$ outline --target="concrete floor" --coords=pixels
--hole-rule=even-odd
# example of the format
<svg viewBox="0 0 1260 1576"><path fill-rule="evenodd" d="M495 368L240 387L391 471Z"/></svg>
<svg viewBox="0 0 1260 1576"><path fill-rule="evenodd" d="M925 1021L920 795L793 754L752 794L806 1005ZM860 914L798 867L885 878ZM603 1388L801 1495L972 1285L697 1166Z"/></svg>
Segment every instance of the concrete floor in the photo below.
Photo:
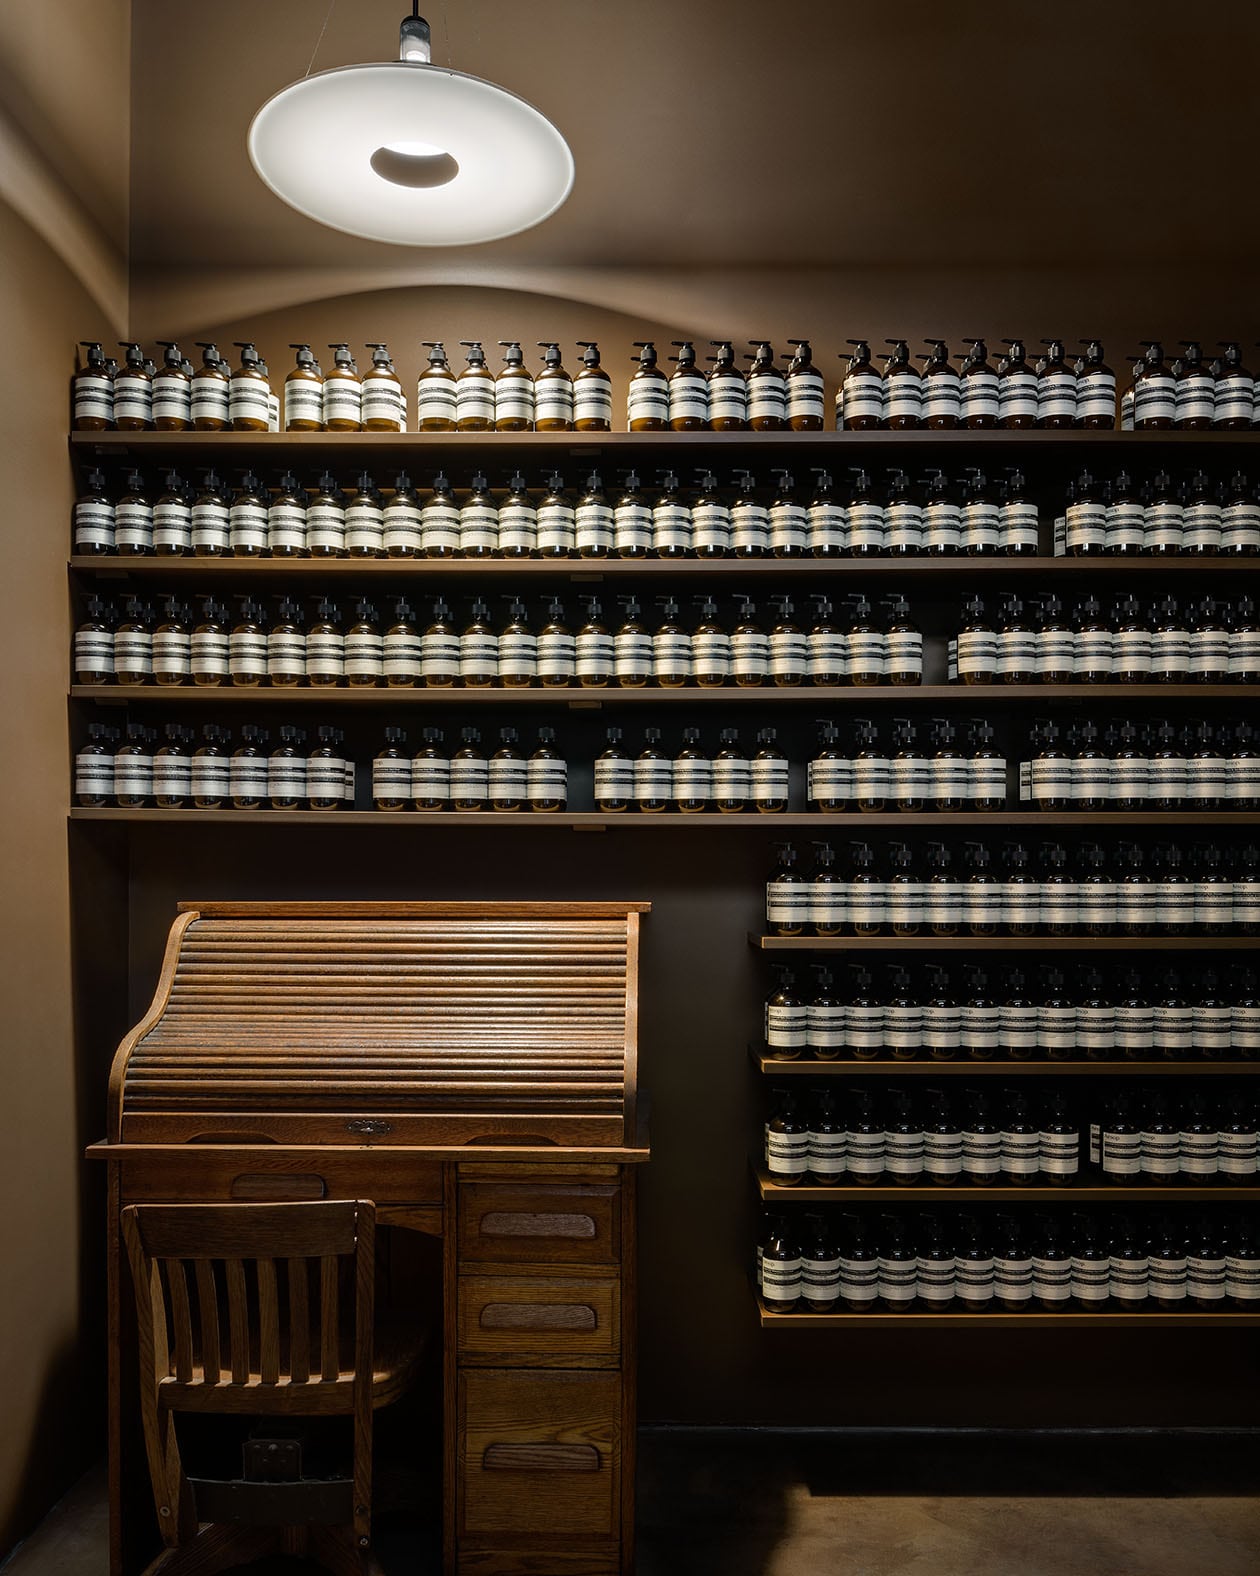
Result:
<svg viewBox="0 0 1260 1576"><path fill-rule="evenodd" d="M638 1576L1207 1576L1256 1576L1260 1562L1260 1436L881 1435L875 1438L688 1431L646 1433L640 1451ZM105 1568L104 1476L98 1471L79 1483L4 1567L5 1576L103 1576ZM430 1576L433 1560L388 1538L379 1550L389 1572ZM249 1568L259 1576L298 1576L311 1568L301 1562L275 1561Z"/></svg>

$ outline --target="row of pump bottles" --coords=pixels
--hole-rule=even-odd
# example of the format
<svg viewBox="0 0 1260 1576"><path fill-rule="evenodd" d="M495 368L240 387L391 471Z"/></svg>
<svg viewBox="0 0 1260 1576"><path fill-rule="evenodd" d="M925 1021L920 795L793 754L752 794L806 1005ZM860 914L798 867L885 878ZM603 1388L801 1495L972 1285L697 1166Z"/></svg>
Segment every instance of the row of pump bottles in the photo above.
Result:
<svg viewBox="0 0 1260 1576"><path fill-rule="evenodd" d="M1260 553L1260 503L1255 482L1245 471L1236 468L1226 480L1216 479L1200 468L1187 477L1175 477L1163 468L1144 481L1123 468L1112 479L1101 478L1084 468L1068 486L1065 508L1053 521L1053 556L1130 556L1249 557Z"/></svg>
<svg viewBox="0 0 1260 1576"><path fill-rule="evenodd" d="M72 516L74 551L83 555L158 556L465 558L776 559L982 555L1029 556L1039 551L1039 514L1018 468L996 483L975 467L955 481L936 468L916 483L903 469L892 469L886 485L860 466L838 482L824 468L811 468L813 480L802 483L786 468L772 468L773 483L737 468L727 489L709 468L697 467L697 484L688 487L674 470L661 469L656 485L645 487L636 471L623 472L620 486L608 488L596 470L571 492L562 473L552 470L542 491L531 491L521 470L512 472L505 489L494 489L482 472L458 496L445 472L438 472L428 489L418 489L407 472L396 473L391 489L381 490L371 472L359 472L351 495L325 470L312 491L287 470L272 488L250 469L232 486L211 466L194 485L172 469L155 485L133 467L116 490L101 469L91 470Z"/></svg>
<svg viewBox="0 0 1260 1576"><path fill-rule="evenodd" d="M1093 936L1164 934L1260 935L1260 849L1201 843L1188 850L1177 844L1158 844L1148 852L1135 842L1085 842L1071 849L1059 842L1043 843L1034 865L1034 850L1022 842L1006 842L997 852L984 841L965 841L959 860L945 842L928 842L919 847L895 840L880 855L869 841L850 842L844 868L837 868L833 846L818 842L815 867L808 879L798 867L795 847L784 842L765 886L766 923L769 934L792 937L972 936L981 937Z"/></svg>
<svg viewBox="0 0 1260 1576"><path fill-rule="evenodd" d="M974 1314L1065 1313L1215 1312L1230 1308L1260 1312L1260 1220L1253 1211L1236 1211L1224 1217L1192 1211L1108 1210L1071 1211L1059 1210L1020 1214L968 1211L765 1212L758 1235L754 1275L762 1304L771 1313L851 1314L962 1313Z"/></svg>
<svg viewBox="0 0 1260 1576"><path fill-rule="evenodd" d="M283 595L273 616L253 597L241 597L235 619L216 597L202 599L200 618L179 597L163 596L159 613L139 596L125 597L120 617L102 597L91 595L74 637L73 667L79 684L104 684L326 686L541 687L757 687L919 685L922 678L923 635L910 621L904 597L886 597L878 622L868 598L860 594L848 599L852 612L837 620L829 597L815 595L813 616L797 624L791 597L770 597L779 612L763 625L750 598L737 598L734 625L719 619L717 599L698 596L699 621L683 623L677 598L660 596L660 621L646 617L637 597L621 597L622 619L605 621L599 598L586 598L585 618L570 620L560 600L551 598L539 622L531 622L524 600L509 593L505 618L493 619L488 602L477 597L466 620L456 620L444 599L437 599L430 620L419 619L402 598L384 619L367 599L359 598L348 621L330 598L319 598L311 620L295 598Z"/></svg>
<svg viewBox="0 0 1260 1576"><path fill-rule="evenodd" d="M325 372L309 343L295 343L296 363L285 377L283 415L266 363L253 342L235 342L240 364L233 369L214 343L198 342L202 361L195 367L175 342L160 342L161 367L135 342L122 342L124 362L106 355L102 342L81 342L87 353L71 382L74 430L246 431L379 431L408 431L408 399L387 344L370 341L371 363L362 373L349 342L332 342L333 363ZM986 341L970 337L958 368L944 339L929 339L922 368L915 365L907 340L891 339L883 372L875 367L867 340L848 340L852 350L835 398L835 429L1110 430L1117 426L1117 379L1098 340L1081 341L1083 355L1072 358L1063 340L1042 340L1046 353L1030 364L1025 341L1005 338L1006 353L991 363ZM631 432L820 431L827 424L825 381L808 340L790 338L791 351L779 357L768 340L752 340L742 369L732 340L715 340L708 372L698 364L694 340L674 341L673 374L661 370L655 342L634 342L639 354L627 390L626 429ZM424 342L428 363L416 382L414 430L422 432L612 431L613 387L596 342L577 342L582 368L570 375L558 342L539 342L543 365L535 374L526 369L521 342L502 340L503 368L492 373L481 341L461 341L466 364L457 375L441 342ZM1221 342L1222 356L1205 362L1200 342L1181 341L1184 354L1168 364L1161 343L1145 340L1119 407L1121 429L1241 430L1256 423L1255 379L1243 364L1241 342Z"/></svg>
<svg viewBox="0 0 1260 1576"><path fill-rule="evenodd" d="M1163 595L1143 597L1124 591L1106 605L1093 593L1080 598L1070 610L1056 594L1025 598L1007 593L988 603L976 594L964 600L962 627L946 648L947 679L967 684L1129 684L1248 683L1260 680L1260 631L1254 598L1245 592L1229 597Z"/></svg>
<svg viewBox="0 0 1260 1576"><path fill-rule="evenodd" d="M358 779L356 763L346 752L343 731L323 723L312 731L286 723L273 732L250 723L241 727L235 748L228 728L206 723L198 737L182 723L167 723L162 730L131 720L122 731L108 724L92 723L74 761L74 798L81 807L174 810L338 810L355 808ZM372 807L378 810L553 812L565 809L568 793L568 764L555 748L555 731L540 727L531 751L519 745L516 728L499 728L497 749L483 750L479 728L462 727L456 748L446 748L442 729L425 727L415 754L406 751L406 730L387 726L384 747L371 766Z"/></svg>
<svg viewBox="0 0 1260 1576"><path fill-rule="evenodd" d="M1042 963L1034 973L1017 966L995 969L971 963L951 968L934 962L917 971L900 964L886 966L879 986L870 968L849 964L846 987L838 989L832 969L814 965L814 984L798 990L795 971L779 966L764 1009L764 1050L772 1060L935 1061L971 1060L1130 1062L1260 1057L1260 1000L1254 968L1200 969L1187 981L1182 970L1157 964L1141 970L1126 964L1080 970L1069 990L1063 968Z"/></svg>
<svg viewBox="0 0 1260 1576"><path fill-rule="evenodd" d="M1260 1124L1255 1103L1241 1091L1184 1090L1176 1097L1150 1086L1111 1096L1103 1108L1072 1111L1066 1095L1057 1089L1035 1097L1020 1089L1002 1090L996 1103L985 1091L928 1089L912 1093L896 1086L849 1086L844 1111L833 1089L775 1089L775 1107L764 1128L763 1160L767 1177L777 1186L1060 1186L1101 1181L1123 1186L1234 1185L1256 1177L1260 1162Z"/></svg>

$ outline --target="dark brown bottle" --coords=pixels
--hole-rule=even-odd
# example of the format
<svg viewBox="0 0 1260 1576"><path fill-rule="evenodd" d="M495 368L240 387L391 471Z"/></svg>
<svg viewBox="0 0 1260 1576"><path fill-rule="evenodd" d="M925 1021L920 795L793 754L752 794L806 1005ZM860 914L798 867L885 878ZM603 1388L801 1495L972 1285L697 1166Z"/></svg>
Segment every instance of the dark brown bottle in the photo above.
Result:
<svg viewBox="0 0 1260 1576"><path fill-rule="evenodd" d="M959 375L952 365L947 345L944 340L930 338L927 342L930 353L924 364L922 375L922 425L929 430L952 430L958 427L961 407L961 383Z"/></svg>
<svg viewBox="0 0 1260 1576"><path fill-rule="evenodd" d="M748 426L751 431L782 431L786 424L787 382L777 365L772 345L767 341L750 341L754 348L754 354L745 356L751 363L747 381L748 397Z"/></svg>
<svg viewBox="0 0 1260 1576"><path fill-rule="evenodd" d="M961 379L960 425L969 430L984 430L996 428L998 420L999 398L997 373L988 360L986 343L983 339L965 338L964 343L971 347L962 364Z"/></svg>
<svg viewBox="0 0 1260 1576"><path fill-rule="evenodd" d="M582 367L573 382L574 408L573 429L580 432L607 432L611 430L612 405L612 387L610 377L602 367L598 345L594 342L577 342L582 351Z"/></svg>
<svg viewBox="0 0 1260 1576"><path fill-rule="evenodd" d="M535 394L533 378L524 366L520 342L499 341L500 346L505 349L504 366L495 380L495 431L528 431L533 429L535 414Z"/></svg>

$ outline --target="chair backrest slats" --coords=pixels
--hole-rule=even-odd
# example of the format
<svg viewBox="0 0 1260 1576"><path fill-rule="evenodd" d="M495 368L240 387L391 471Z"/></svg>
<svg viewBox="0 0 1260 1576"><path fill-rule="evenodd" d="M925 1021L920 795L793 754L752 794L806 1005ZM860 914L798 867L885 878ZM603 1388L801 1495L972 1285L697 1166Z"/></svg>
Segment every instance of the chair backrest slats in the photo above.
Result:
<svg viewBox="0 0 1260 1576"><path fill-rule="evenodd" d="M280 1377L280 1336L279 1303L275 1260L261 1257L257 1262L259 1325L259 1374L262 1384L277 1384Z"/></svg>
<svg viewBox="0 0 1260 1576"><path fill-rule="evenodd" d="M174 1375L180 1383L191 1383L193 1376L193 1335L185 1265L181 1259L163 1260L170 1307Z"/></svg>
<svg viewBox="0 0 1260 1576"><path fill-rule="evenodd" d="M225 1260L225 1277L227 1289L229 1324L229 1358L231 1378L234 1384L246 1384L250 1376L248 1297L244 1264L238 1257Z"/></svg>
<svg viewBox="0 0 1260 1576"><path fill-rule="evenodd" d="M287 1263L290 1317L289 1322L289 1373L295 1385L309 1382L311 1374L310 1316L308 1270L308 1261L303 1258L288 1258Z"/></svg>
<svg viewBox="0 0 1260 1576"><path fill-rule="evenodd" d="M202 1366L206 1385L215 1385L220 1381L222 1356L218 1312L218 1297L212 1261L197 1259L194 1264L196 1281L200 1322Z"/></svg>
<svg viewBox="0 0 1260 1576"><path fill-rule="evenodd" d="M320 1276L320 1330L321 1376L324 1381L336 1380L340 1372L340 1364L337 1333L339 1325L338 1292L338 1263L336 1257L326 1256L321 1259Z"/></svg>

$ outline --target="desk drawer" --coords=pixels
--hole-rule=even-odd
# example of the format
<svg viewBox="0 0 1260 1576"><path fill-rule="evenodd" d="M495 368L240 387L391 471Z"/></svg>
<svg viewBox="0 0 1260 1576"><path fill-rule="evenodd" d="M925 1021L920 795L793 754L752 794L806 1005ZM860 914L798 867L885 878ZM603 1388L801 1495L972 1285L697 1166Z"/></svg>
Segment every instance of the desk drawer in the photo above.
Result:
<svg viewBox="0 0 1260 1576"><path fill-rule="evenodd" d="M620 1376L614 1373L467 1370L459 1378L459 1529L472 1537L547 1535L561 1541L573 1537L614 1538L619 1530L620 1420Z"/></svg>
<svg viewBox="0 0 1260 1576"><path fill-rule="evenodd" d="M208 1147L190 1145L174 1153L138 1155L122 1160L122 1194L124 1202L282 1202L295 1200L365 1198L377 1203L442 1204L442 1162L404 1154L358 1153L325 1155L309 1150L298 1154L284 1150L217 1153Z"/></svg>
<svg viewBox="0 0 1260 1576"><path fill-rule="evenodd" d="M459 1250L461 1262L593 1265L610 1265L619 1261L621 1248L620 1190L616 1184L506 1184L461 1182L459 1192Z"/></svg>
<svg viewBox="0 0 1260 1576"><path fill-rule="evenodd" d="M461 1358L485 1361L489 1356L551 1358L557 1366L586 1357L615 1359L620 1350L620 1287L616 1278L585 1279L532 1276L524 1277L462 1276L459 1283L459 1345Z"/></svg>

